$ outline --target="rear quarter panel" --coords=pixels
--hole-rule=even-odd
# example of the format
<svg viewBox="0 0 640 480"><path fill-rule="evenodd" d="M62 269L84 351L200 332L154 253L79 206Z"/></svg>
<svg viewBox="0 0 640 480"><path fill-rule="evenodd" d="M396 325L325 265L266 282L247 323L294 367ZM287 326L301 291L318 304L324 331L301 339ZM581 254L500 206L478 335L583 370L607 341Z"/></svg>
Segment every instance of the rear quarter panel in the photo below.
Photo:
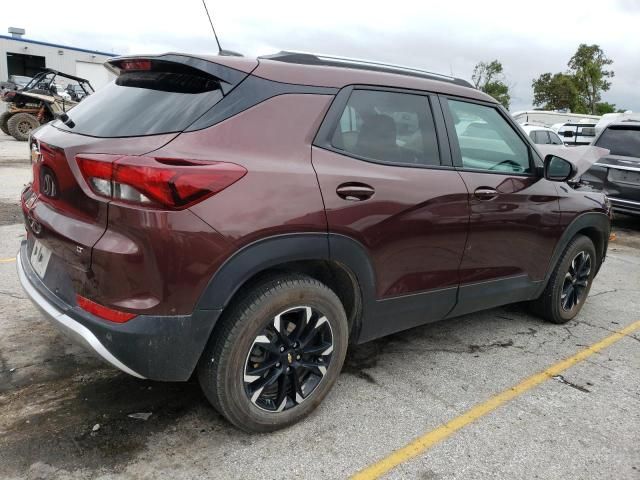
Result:
<svg viewBox="0 0 640 480"><path fill-rule="evenodd" d="M192 212L218 231L238 248L259 239L280 234L304 232L326 232L327 226L323 203L315 172L311 163L311 143L333 97L329 95L289 94L274 97L218 124L203 130L181 134L176 140L154 154L174 157L232 162L244 166L248 172L242 179L218 194L190 208Z"/></svg>

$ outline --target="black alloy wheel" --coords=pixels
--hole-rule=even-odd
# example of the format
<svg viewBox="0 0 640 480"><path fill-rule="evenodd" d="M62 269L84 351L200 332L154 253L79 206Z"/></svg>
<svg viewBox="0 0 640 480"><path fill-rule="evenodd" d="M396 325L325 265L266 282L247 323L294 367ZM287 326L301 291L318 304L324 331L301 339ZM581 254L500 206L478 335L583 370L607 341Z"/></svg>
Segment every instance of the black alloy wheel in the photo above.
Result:
<svg viewBox="0 0 640 480"><path fill-rule="evenodd" d="M225 310L210 338L198 364L198 377L204 393L213 406L232 423L245 431L268 432L289 426L303 419L319 406L337 380L343 365L349 341L349 325L343 304L333 290L318 280L300 273L274 272L265 275L249 285Z"/></svg>
<svg viewBox="0 0 640 480"><path fill-rule="evenodd" d="M594 243L589 237L579 234L574 237L565 248L560 258L557 262L540 297L531 302L531 306L534 312L543 318L553 323L562 324L567 322L576 317L585 304L596 273L599 266L599 261Z"/></svg>
<svg viewBox="0 0 640 480"><path fill-rule="evenodd" d="M312 394L323 379L331 361L333 349L333 333L329 322L323 313L309 306L297 306L286 310L276 315L270 323L255 338L246 359L244 371L244 386L247 396L256 407L269 412L281 412L295 407L300 404Z"/></svg>
<svg viewBox="0 0 640 480"><path fill-rule="evenodd" d="M589 285L590 274L592 267L592 259L590 254L585 251L580 251L572 260L563 282L560 300L563 311L570 311L583 301Z"/></svg>

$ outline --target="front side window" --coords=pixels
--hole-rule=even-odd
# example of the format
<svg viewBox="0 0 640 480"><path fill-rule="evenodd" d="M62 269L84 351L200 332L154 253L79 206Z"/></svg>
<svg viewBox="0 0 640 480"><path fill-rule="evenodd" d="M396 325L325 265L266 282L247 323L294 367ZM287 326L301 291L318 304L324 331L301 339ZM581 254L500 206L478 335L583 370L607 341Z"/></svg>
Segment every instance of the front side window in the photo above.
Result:
<svg viewBox="0 0 640 480"><path fill-rule="evenodd" d="M400 93L366 90L355 90L350 97L333 134L331 143L334 148L365 158L386 163L409 165L440 165L434 121L431 112L428 98L424 96Z"/></svg>
<svg viewBox="0 0 640 480"><path fill-rule="evenodd" d="M614 126L606 129L597 141L595 145L604 148L609 149L611 155L615 155L635 157L640 157L640 127L622 126Z"/></svg>
<svg viewBox="0 0 640 480"><path fill-rule="evenodd" d="M449 99L448 104L453 120L461 154L463 167L469 169L489 171L497 173L501 172L516 173L531 173L529 149L526 143L522 140L511 126L500 114L496 108L467 102Z"/></svg>
<svg viewBox="0 0 640 480"><path fill-rule="evenodd" d="M563 145L564 143L560 137L556 134L552 132L548 132L551 140L551 144L556 145Z"/></svg>

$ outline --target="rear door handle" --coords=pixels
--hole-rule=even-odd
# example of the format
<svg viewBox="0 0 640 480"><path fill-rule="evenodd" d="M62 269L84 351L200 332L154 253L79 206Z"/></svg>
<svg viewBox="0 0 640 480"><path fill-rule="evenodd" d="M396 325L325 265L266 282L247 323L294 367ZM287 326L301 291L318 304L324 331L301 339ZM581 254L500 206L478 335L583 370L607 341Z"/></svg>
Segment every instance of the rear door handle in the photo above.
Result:
<svg viewBox="0 0 640 480"><path fill-rule="evenodd" d="M478 187L474 192L474 196L479 200L490 200L498 196L498 190L488 187Z"/></svg>
<svg viewBox="0 0 640 480"><path fill-rule="evenodd" d="M361 201L369 199L374 195L375 191L372 187L366 184L357 182L349 182L341 184L337 187L336 192L338 196L346 200L353 201Z"/></svg>

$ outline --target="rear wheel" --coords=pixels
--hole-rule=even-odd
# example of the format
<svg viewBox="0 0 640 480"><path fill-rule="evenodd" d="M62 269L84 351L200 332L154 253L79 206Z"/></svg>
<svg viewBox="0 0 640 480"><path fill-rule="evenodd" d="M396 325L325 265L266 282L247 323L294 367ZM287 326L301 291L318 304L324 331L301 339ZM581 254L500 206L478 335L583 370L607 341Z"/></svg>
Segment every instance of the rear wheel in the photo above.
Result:
<svg viewBox="0 0 640 480"><path fill-rule="evenodd" d="M36 117L30 114L22 112L24 113L17 113L11 116L7 123L7 127L9 134L19 141L27 141L32 130L38 127L40 124Z"/></svg>
<svg viewBox="0 0 640 480"><path fill-rule="evenodd" d="M10 112L3 112L0 116L0 129L4 134L9 135L10 135L7 123L10 118L13 114Z"/></svg>
<svg viewBox="0 0 640 480"><path fill-rule="evenodd" d="M348 340L348 329L346 315L338 297L328 287L314 279L300 275L286 275L267 280L259 285L224 316L209 342L198 368L199 379L204 393L217 410L235 425L246 431L265 432L285 427L302 419L317 407L335 383L345 358Z"/></svg>
<svg viewBox="0 0 640 480"><path fill-rule="evenodd" d="M535 312L548 321L559 324L563 324L574 318L580 311L588 295L597 267L597 259L594 244L590 239L582 235L578 235L567 246L554 271L541 297L531 303Z"/></svg>

